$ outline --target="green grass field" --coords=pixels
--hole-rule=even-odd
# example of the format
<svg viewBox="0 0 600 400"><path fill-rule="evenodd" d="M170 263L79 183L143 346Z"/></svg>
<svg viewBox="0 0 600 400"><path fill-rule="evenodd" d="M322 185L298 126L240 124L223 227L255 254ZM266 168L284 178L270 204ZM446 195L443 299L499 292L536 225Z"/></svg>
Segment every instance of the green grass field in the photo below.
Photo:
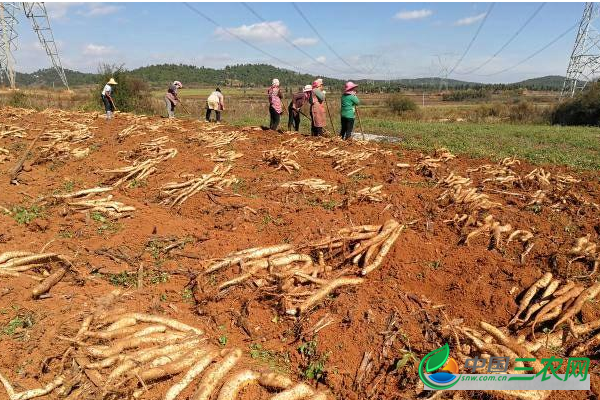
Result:
<svg viewBox="0 0 600 400"><path fill-rule="evenodd" d="M577 169L600 170L600 128L590 127L566 127L541 125L491 124L469 123L452 123L409 121L401 121L367 118L362 121L365 133L380 134L401 137L406 148L431 151L439 147L446 147L455 153L498 160L504 157L513 156L524 159L536 164L556 164L569 166ZM263 118L249 116L229 122L239 126L250 125L268 125L268 115ZM308 133L310 122L303 118L301 125L301 132ZM287 115L283 114L280 128L287 129ZM337 130L340 122L335 120ZM356 123L355 131L360 130Z"/></svg>
<svg viewBox="0 0 600 400"><path fill-rule="evenodd" d="M432 149L443 146L458 154L465 154L475 157L484 157L496 160L509 156L516 156L537 164L549 163L569 166L579 169L600 169L600 127L568 127L540 125L453 123L439 123L366 119L363 123L365 132L378 133L401 137L406 147L416 149Z"/></svg>

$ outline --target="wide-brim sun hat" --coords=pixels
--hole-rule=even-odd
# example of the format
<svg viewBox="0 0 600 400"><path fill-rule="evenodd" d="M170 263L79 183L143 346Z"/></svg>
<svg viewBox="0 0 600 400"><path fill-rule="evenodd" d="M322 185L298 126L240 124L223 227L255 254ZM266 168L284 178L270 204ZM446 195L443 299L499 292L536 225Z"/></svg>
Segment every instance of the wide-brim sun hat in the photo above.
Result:
<svg viewBox="0 0 600 400"><path fill-rule="evenodd" d="M305 85L303 89L303 92L307 92L312 91L312 86L310 85Z"/></svg>
<svg viewBox="0 0 600 400"><path fill-rule="evenodd" d="M111 84L113 85L117 85L118 83L113 79L115 78L110 78L110 79L107 84L111 85Z"/></svg>
<svg viewBox="0 0 600 400"><path fill-rule="evenodd" d="M279 80L276 78L272 80L272 86L279 86L280 84Z"/></svg>
<svg viewBox="0 0 600 400"><path fill-rule="evenodd" d="M347 82L346 81L344 88L344 92L348 92L353 90L354 89L358 87L358 85L351 81Z"/></svg>

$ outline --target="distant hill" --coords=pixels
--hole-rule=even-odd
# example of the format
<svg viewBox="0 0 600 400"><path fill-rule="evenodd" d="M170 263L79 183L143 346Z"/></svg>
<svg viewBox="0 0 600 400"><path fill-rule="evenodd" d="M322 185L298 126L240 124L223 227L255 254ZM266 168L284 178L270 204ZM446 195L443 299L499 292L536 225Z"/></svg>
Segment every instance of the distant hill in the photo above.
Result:
<svg viewBox="0 0 600 400"><path fill-rule="evenodd" d="M175 79L182 81L187 85L220 85L246 87L258 86L262 87L270 85L273 78L277 78L286 86L300 86L311 82L316 78L312 75L302 74L265 64L248 64L228 66L222 69L216 69L186 65L164 64L133 69L131 73L153 84L165 85ZM343 84L342 80L326 78L331 84Z"/></svg>
<svg viewBox="0 0 600 400"><path fill-rule="evenodd" d="M527 88L533 90L562 90L565 78L564 76L551 75L542 77L530 79L515 83L515 85Z"/></svg>
<svg viewBox="0 0 600 400"><path fill-rule="evenodd" d="M17 86L40 87L58 87L62 86L62 82L55 70L52 67L47 69L42 69L32 73L21 73L17 72L16 76ZM96 74L86 73L65 69L65 74L70 86L78 86L96 84L99 76Z"/></svg>
<svg viewBox="0 0 600 400"><path fill-rule="evenodd" d="M244 64L228 66L222 69L217 69L179 64L162 64L136 68L128 72L146 81L153 87L163 87L175 79L182 81L186 87L203 86L261 87L268 86L273 78L277 77L285 87L300 87L313 81L315 76L307 74L301 74L290 70L279 68L266 64ZM502 89L525 88L531 90L561 90L563 85L564 77L558 76L546 76L509 84L487 84L449 79L445 81L449 89L485 88L496 89ZM407 89L423 89L438 90L441 86L439 77L425 77L424 78L389 80L359 80L363 85L363 90L392 92ZM61 86L61 82L54 69L45 69L30 73L17 73L18 86L39 87ZM64 70L71 87L98 84L100 75L69 70ZM323 77L329 87L340 87L344 82L339 79Z"/></svg>

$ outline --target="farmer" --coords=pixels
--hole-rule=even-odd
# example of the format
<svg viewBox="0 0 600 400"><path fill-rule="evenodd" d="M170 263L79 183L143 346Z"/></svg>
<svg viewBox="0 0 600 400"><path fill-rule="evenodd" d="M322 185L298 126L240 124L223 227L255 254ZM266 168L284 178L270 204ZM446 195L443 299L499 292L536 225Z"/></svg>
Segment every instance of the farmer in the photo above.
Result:
<svg viewBox="0 0 600 400"><path fill-rule="evenodd" d="M210 123L211 113L214 109L216 117L216 122L220 122L221 116L221 111L224 110L224 98L219 87L215 91L211 93L207 100L206 116L205 121Z"/></svg>
<svg viewBox="0 0 600 400"><path fill-rule="evenodd" d="M112 77L108 82L103 89L101 93L101 98L105 108L106 114L106 119L108 120L112 119L112 115L115 110L114 102L111 96L113 90L111 85L117 85L117 82Z"/></svg>
<svg viewBox="0 0 600 400"><path fill-rule="evenodd" d="M288 108L289 117L288 122L288 130L291 131L293 125L295 132L299 131L300 119L300 111L302 107L306 102L310 96L310 92L312 91L312 85L305 85L302 92L299 92L293 95L292 100L289 105Z"/></svg>
<svg viewBox="0 0 600 400"><path fill-rule="evenodd" d="M179 81L174 81L169 87L167 92L165 96L165 102L168 114L168 118L174 118L175 108L180 101L177 93L178 89L182 88L182 83Z"/></svg>
<svg viewBox="0 0 600 400"><path fill-rule="evenodd" d="M343 93L341 99L341 137L345 140L350 139L354 124L356 107L359 103L359 99L356 95L356 89L358 85L350 81L345 84Z"/></svg>
<svg viewBox="0 0 600 400"><path fill-rule="evenodd" d="M282 99L283 97L279 86L280 86L279 80L275 78L272 82L272 84L268 90L269 105L270 119L270 130L277 130L280 121L280 117L283 112L282 103Z"/></svg>
<svg viewBox="0 0 600 400"><path fill-rule="evenodd" d="M312 90L309 98L311 121L311 134L314 136L319 136L323 135L323 129L326 125L325 106L324 104L325 100L325 92L323 89L323 83L322 79L318 79L313 82L312 86L313 90Z"/></svg>

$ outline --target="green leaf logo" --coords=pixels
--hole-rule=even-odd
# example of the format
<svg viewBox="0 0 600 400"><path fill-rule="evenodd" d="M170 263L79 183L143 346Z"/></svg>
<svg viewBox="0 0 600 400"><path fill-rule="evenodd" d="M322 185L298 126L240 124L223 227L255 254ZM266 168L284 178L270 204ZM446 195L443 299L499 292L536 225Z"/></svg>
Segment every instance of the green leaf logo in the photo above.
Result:
<svg viewBox="0 0 600 400"><path fill-rule="evenodd" d="M433 351L428 354L425 368L428 373L436 370L440 368L445 364L449 357L450 351L449 345L447 343L439 349Z"/></svg>

